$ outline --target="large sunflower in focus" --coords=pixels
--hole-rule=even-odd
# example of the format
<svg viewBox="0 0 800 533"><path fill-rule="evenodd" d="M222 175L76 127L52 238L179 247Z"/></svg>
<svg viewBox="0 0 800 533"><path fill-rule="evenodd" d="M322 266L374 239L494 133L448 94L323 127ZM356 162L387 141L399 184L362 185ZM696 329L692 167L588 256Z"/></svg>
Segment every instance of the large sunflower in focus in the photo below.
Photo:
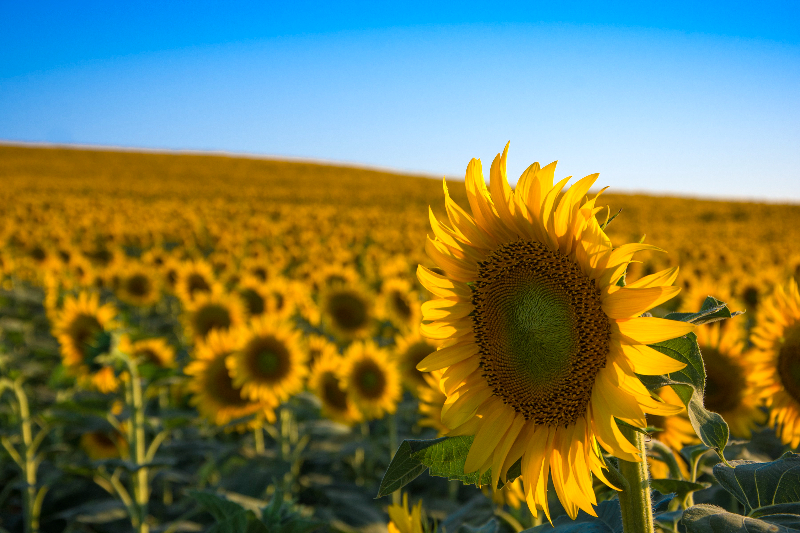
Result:
<svg viewBox="0 0 800 533"><path fill-rule="evenodd" d="M777 427L782 442L796 449L800 443L800 294L797 282L792 278L786 287L778 286L770 297L764 300L760 309L757 325L753 330L750 339L756 350L751 359L755 369L752 375L752 380L759 384L759 396L766 399L767 405L771 407L769 423Z"/></svg>
<svg viewBox="0 0 800 533"><path fill-rule="evenodd" d="M621 434L615 418L639 428L646 427L645 413L668 415L681 411L677 407L654 400L635 374L664 374L681 369L685 365L649 348L649 344L687 334L695 328L690 324L639 315L675 296L680 289L671 286L678 272L674 268L646 276L623 288L617 285L636 251L658 249L647 244L627 244L615 249L596 220L595 199L583 198L598 176L587 176L564 191L568 178L553 186L554 162L541 169L536 162L523 173L513 192L506 179L507 146L493 161L488 191L477 159L469 162L465 180L471 215L454 203L444 187L449 227L429 214L435 238L429 238L425 248L444 276L419 266L419 281L439 299L425 305L421 330L426 337L441 344L439 350L420 362L422 372L443 369L442 382L447 398L441 417L452 435L475 435L465 466L465 472L492 470L492 486L521 458L522 480L529 508L534 514L538 505L549 515L546 492L550 473L558 496L571 518L581 509L593 515L596 500L592 487L592 473L608 485L598 444L622 460L639 461L638 449Z"/></svg>
<svg viewBox="0 0 800 533"><path fill-rule="evenodd" d="M243 397L241 388L234 385L225 362L239 347L236 337L229 332L215 330L210 332L206 339L197 346L191 363L187 365L184 371L191 379L188 386L193 395L191 403L197 407L200 414L215 424L221 426L228 424L233 420L259 414L264 415L271 421L276 420L271 406L263 402L253 402ZM251 422L238 426L238 430L257 423L255 417Z"/></svg>

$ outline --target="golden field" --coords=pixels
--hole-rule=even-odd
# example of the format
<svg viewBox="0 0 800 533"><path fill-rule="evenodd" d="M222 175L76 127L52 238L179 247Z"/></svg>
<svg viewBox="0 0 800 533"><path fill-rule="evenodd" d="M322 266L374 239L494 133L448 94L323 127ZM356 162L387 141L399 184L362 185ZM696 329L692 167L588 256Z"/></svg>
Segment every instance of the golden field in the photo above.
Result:
<svg viewBox="0 0 800 533"><path fill-rule="evenodd" d="M23 508L38 500L41 531L202 531L215 522L193 490L224 497L247 509L258 509L283 494L282 523L302 524L293 530L383 531L391 520L395 531L402 531L398 501L373 500L392 453L404 438L434 438L445 430L437 416L445 395L415 366L437 346L420 335L421 305L431 297L416 278L417 265L435 266L425 253L426 236L431 233L428 209L446 221L441 181L423 177L313 163L222 156L0 146L0 371L8 384L0 417L8 442L0 463L0 505L0 528L23 531ZM610 190L600 195L600 222L619 212L606 229L613 244L644 241L668 252L642 252L627 270L627 282L678 265L681 295L653 312L697 311L709 294L746 313L737 319L736 335L746 343L763 301L779 285L800 277L800 206L621 194ZM408 484L408 493L448 532L495 517L498 531L517 531L536 525L513 483L495 493L428 477ZM8 448L29 450L37 459L33 479L13 456ZM450 197L469 211L463 181L447 180ZM724 388L725 375L708 366L708 409L713 387ZM28 429L42 438L26 437L20 390L29 398ZM756 453L767 455L782 445L765 437ZM477 518L457 514L466 503L474 508Z"/></svg>

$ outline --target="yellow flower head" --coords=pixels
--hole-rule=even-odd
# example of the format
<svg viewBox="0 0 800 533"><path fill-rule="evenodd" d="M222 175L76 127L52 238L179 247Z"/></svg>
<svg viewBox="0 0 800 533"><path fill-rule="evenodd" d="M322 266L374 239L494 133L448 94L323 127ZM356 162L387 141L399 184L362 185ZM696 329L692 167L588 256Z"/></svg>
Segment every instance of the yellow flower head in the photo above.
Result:
<svg viewBox="0 0 800 533"><path fill-rule="evenodd" d="M515 462L521 459L523 484L528 506L534 514L539 506L549 515L546 493L550 474L559 499L573 519L580 508L593 515L596 498L592 488L592 473L610 486L602 471L604 463L597 444L623 460L640 461L637 449L621 434L614 417L637 427L646 428L645 413L671 415L681 409L654 400L635 374L663 374L681 369L685 365L649 348L649 344L687 334L695 328L690 324L639 315L677 295L679 288L671 286L677 274L677 267L645 276L624 288L617 285L636 251L658 249L647 244L627 244L615 249L596 219L595 199L584 198L598 175L589 175L563 191L569 177L553 185L555 162L542 168L535 162L522 175L513 191L506 179L507 147L492 163L490 185L487 189L478 159L469 162L465 182L471 215L450 199L445 183L445 205L450 225L443 224L430 212L434 237L427 240L426 251L444 275L419 266L419 281L438 298L423 305L422 335L442 345L417 366L422 371L444 370L441 380L447 398L441 416L451 435L475 435L465 465L465 472L492 470L493 487Z"/></svg>
<svg viewBox="0 0 800 533"><path fill-rule="evenodd" d="M210 332L206 339L196 347L192 362L187 365L184 371L191 379L188 387L193 396L190 403L196 405L201 415L217 425L222 426L234 420L259 414L264 415L271 421L275 421L273 406L263 402L253 402L243 397L241 388L234 385L227 368L226 361L240 346L232 332L215 330ZM236 429L245 429L249 426L256 423L254 418L250 423L239 424Z"/></svg>
<svg viewBox="0 0 800 533"><path fill-rule="evenodd" d="M424 533L423 521L427 521L422 509L422 500L417 502L409 512L408 493L403 493L402 504L398 505L393 504L389 506L388 511L390 518L390 522L388 526L389 533Z"/></svg>
<svg viewBox="0 0 800 533"><path fill-rule="evenodd" d="M340 376L341 382L349 397L366 419L375 419L380 418L386 413L394 413L402 394L402 390L399 373L396 368L390 361L387 352L379 348L371 341L365 341L352 343L344 354L345 359L340 370Z"/></svg>
<svg viewBox="0 0 800 533"><path fill-rule="evenodd" d="M767 405L771 407L769 423L776 426L783 443L795 448L800 444L800 294L797 282L792 278L786 286L778 286L770 297L764 300L759 312L758 321L751 334L750 340L757 350L750 355L754 370L751 375L752 380L758 384L758 396L766 400Z"/></svg>
<svg viewBox="0 0 800 533"><path fill-rule="evenodd" d="M340 373L343 362L343 358L336 351L334 346L334 350L324 348L314 360L308 384L309 388L320 400L322 404L322 415L330 419L348 425L361 421L363 417L343 387L340 378Z"/></svg>
<svg viewBox="0 0 800 533"><path fill-rule="evenodd" d="M301 390L307 371L307 358L299 343L300 332L267 317L256 317L245 327L235 332L239 337L240 346L226 362L235 387L241 388L243 396L253 401L262 401L276 406Z"/></svg>

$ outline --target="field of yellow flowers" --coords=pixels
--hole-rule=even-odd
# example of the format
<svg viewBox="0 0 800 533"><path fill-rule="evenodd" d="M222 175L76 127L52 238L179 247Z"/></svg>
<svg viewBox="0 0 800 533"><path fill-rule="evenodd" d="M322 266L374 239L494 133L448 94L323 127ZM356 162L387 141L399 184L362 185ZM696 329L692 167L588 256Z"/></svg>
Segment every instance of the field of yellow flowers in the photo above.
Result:
<svg viewBox="0 0 800 533"><path fill-rule="evenodd" d="M441 369L421 373L416 367L441 344L422 334L423 304L433 297L417 278L418 264L439 272L425 249L432 216L447 221L441 181L376 171L308 163L217 156L0 146L0 475L0 531L87 532L271 531L514 532L572 526L551 484L549 519L530 513L522 483L510 480L500 489L479 476L449 475L425 462L403 471L392 459L399 446L445 435L441 408L451 391ZM669 253L644 249L628 267L624 279L628 284L679 265L680 295L653 308L652 314L697 313L710 295L742 315L695 329L705 366L704 408L722 415L731 430L725 458L773 463L800 443L789 427L800 420L790 408L765 398L752 378L763 367L747 353L760 346L753 338L777 288L800 279L800 206L615 194L611 190L600 195L597 215L612 243L649 243ZM714 474L720 458L701 443L685 411L670 417L648 416L650 468L659 529L676 532L682 511L704 501L743 516L761 507L730 493ZM616 493L601 483L595 486L601 519L590 531L613 531L622 520L602 505ZM797 366L783 359L787 397L800 401L800 347ZM447 181L449 196L466 211L470 206L463 182ZM683 407L676 394L665 386L663 401Z"/></svg>

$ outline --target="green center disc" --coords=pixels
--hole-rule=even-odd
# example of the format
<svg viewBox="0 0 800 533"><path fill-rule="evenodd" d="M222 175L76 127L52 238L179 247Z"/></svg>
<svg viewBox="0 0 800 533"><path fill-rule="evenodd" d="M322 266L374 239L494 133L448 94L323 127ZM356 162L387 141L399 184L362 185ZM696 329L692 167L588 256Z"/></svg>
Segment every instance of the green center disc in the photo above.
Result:
<svg viewBox="0 0 800 533"><path fill-rule="evenodd" d="M507 244L494 251L485 262L480 263L479 279L473 288L474 325L484 376L496 395L530 420L538 424L559 425L571 424L585 413L597 373L605 364L609 346L610 323L601 307L599 290L572 260L538 242L519 241Z"/></svg>

